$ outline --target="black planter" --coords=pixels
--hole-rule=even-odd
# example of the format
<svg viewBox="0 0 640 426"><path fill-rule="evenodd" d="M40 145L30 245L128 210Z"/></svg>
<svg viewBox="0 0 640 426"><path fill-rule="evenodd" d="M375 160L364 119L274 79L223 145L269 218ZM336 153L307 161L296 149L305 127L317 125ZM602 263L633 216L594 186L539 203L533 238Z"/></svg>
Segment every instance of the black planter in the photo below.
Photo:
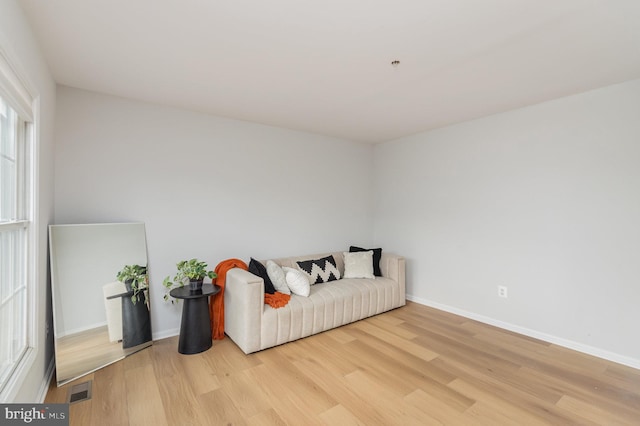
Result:
<svg viewBox="0 0 640 426"><path fill-rule="evenodd" d="M133 279L129 279L124 282L126 289L127 292L133 291L132 286Z"/></svg>
<svg viewBox="0 0 640 426"><path fill-rule="evenodd" d="M190 281L189 285L189 289L192 291L195 291L202 290L203 283L203 279L199 279L201 280L196 280Z"/></svg>

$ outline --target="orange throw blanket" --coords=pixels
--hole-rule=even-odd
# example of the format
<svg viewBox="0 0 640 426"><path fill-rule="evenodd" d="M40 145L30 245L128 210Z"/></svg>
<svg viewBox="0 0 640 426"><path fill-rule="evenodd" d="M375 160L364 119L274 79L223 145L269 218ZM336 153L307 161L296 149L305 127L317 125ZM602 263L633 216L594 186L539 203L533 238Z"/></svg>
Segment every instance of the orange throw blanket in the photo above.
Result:
<svg viewBox="0 0 640 426"><path fill-rule="evenodd" d="M233 258L222 261L218 264L214 270L218 277L211 281L222 289L220 292L213 296L213 301L209 304L210 316L211 320L212 338L215 340L222 340L224 337L224 291L226 279L226 275L229 270L237 267L248 271L248 267L242 260Z"/></svg>
<svg viewBox="0 0 640 426"><path fill-rule="evenodd" d="M274 294L265 293L265 303L269 305L273 308L280 308L286 306L292 296L278 292L275 292Z"/></svg>
<svg viewBox="0 0 640 426"><path fill-rule="evenodd" d="M226 279L226 275L229 270L233 268L240 268L248 271L246 263L239 259L232 258L221 262L215 267L216 278L212 280L212 283L219 286L221 290L216 295L212 296L212 300L209 306L211 322L212 336L213 340L220 340L224 339L224 291ZM274 308L280 308L287 305L291 296L276 291L274 294L265 293L264 302Z"/></svg>

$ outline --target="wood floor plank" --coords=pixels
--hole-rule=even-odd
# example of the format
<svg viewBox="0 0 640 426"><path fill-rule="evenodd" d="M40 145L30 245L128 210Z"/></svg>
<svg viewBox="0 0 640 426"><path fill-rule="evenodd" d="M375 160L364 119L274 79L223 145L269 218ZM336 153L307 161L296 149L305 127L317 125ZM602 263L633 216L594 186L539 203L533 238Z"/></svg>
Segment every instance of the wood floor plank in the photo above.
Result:
<svg viewBox="0 0 640 426"><path fill-rule="evenodd" d="M466 418L463 413L468 410L460 410L438 396L434 396L426 392L422 389L418 389L403 398L404 401L422 411L429 416L443 424L467 424L471 426L475 423L468 420L462 420Z"/></svg>
<svg viewBox="0 0 640 426"><path fill-rule="evenodd" d="M204 424L205 416L201 409L193 389L193 384L186 379L188 377L183 367L184 358L188 356L177 353L177 339L171 337L168 342L161 341L151 347L151 358L156 384L163 406L167 408L164 412L167 424L196 425ZM181 409L172 409L179 406Z"/></svg>
<svg viewBox="0 0 640 426"><path fill-rule="evenodd" d="M386 388L398 396L403 396L415 390L415 386L407 377L397 374L393 367L389 368L389 357L383 354L371 349L361 341L355 341L345 345L345 350L360 362L360 368L355 372L363 371L380 383L385 383ZM377 361L382 358L387 358L385 364L388 368L381 368L381 364Z"/></svg>
<svg viewBox="0 0 640 426"><path fill-rule="evenodd" d="M344 331L342 327L330 330L323 334L333 339L339 343L347 343L353 340L354 338L349 334Z"/></svg>
<svg viewBox="0 0 640 426"><path fill-rule="evenodd" d="M466 411L459 422L453 423L459 425L476 424L488 426L494 426L498 425L503 426L528 426L530 425L523 420L519 419L513 419L513 414L509 415L504 413L494 405L484 402L478 402ZM537 424L541 424L539 423L532 423L532 425ZM546 425L550 426L551 424Z"/></svg>
<svg viewBox="0 0 640 426"><path fill-rule="evenodd" d="M151 356L152 350L150 349L148 350L142 350L125 358L122 362L124 366L125 372L129 370L145 366L151 364Z"/></svg>
<svg viewBox="0 0 640 426"><path fill-rule="evenodd" d="M124 362L118 362L95 372L92 384L92 400L93 398L91 418L96 419L92 425L103 426L110 426L114 424L128 424L127 400L128 392L121 392L125 387Z"/></svg>
<svg viewBox="0 0 640 426"><path fill-rule="evenodd" d="M462 379L457 379L448 385L461 393L491 407L495 411L499 412L504 417L509 419L508 423L513 424L519 424L531 426L554 424L574 424L575 419L565 418L555 415L548 414L548 410L549 404L524 408L520 405L521 401L506 400L499 396L476 384L467 382ZM533 414L528 408L532 408Z"/></svg>
<svg viewBox="0 0 640 426"><path fill-rule="evenodd" d="M323 363L326 373L331 376L341 377L358 369L360 364L358 359L351 356L345 349L344 344L339 344L326 333L313 336L313 339L302 339L286 345L288 352L292 356L294 361L305 358L314 361L316 360ZM350 343L357 340L353 337L343 342Z"/></svg>
<svg viewBox="0 0 640 426"><path fill-rule="evenodd" d="M359 419L355 416L347 409L339 404L322 413L318 416L323 420L326 425L356 426L366 426L367 424Z"/></svg>
<svg viewBox="0 0 640 426"><path fill-rule="evenodd" d="M327 374L326 363L321 359L304 358L294 362L300 369L304 370L306 375L310 378L322 389L327 392L331 392L334 399L341 401L345 409L354 417L365 424L383 424L385 417L380 411L379 407L361 403L361 395L355 390L349 387L345 376L341 375L331 375ZM326 417L321 414L321 418L326 421ZM353 370L352 373L358 370ZM333 406L329 410L333 409Z"/></svg>
<svg viewBox="0 0 640 426"><path fill-rule="evenodd" d="M289 361L283 354L288 351L288 347L282 346L270 351L264 351L259 354L263 364L250 370L253 372L259 369L268 372L266 376L271 378L268 383L272 384L278 382L278 396L280 400L284 396L294 402L296 406L302 409L306 412L310 412L315 414L323 412L337 404L337 401L327 392L317 387L315 383L304 372Z"/></svg>
<svg viewBox="0 0 640 426"><path fill-rule="evenodd" d="M463 341L473 336L476 333L461 326L469 320L447 313L441 313L435 314L422 312L418 310L413 310L409 305L409 309L406 309L393 311L396 317L404 320L404 323L398 326L405 328L417 334L422 334L421 332L426 330L432 333L441 335L456 340Z"/></svg>
<svg viewBox="0 0 640 426"><path fill-rule="evenodd" d="M228 338L214 342L212 349L196 355L182 355L177 352L178 336L154 342L153 346L62 387L50 386L45 402L65 402L69 386L88 380L94 380L93 398L70 406L70 425L336 425L523 425L592 425L640 424L640 371L408 301L405 306L371 318L247 356Z"/></svg>
<svg viewBox="0 0 640 426"><path fill-rule="evenodd" d="M387 315L378 315L370 318L368 318L372 320L375 319L375 322L382 322L386 323L390 325L397 326L404 323L405 321L393 315L394 312L397 312L397 310L393 310L388 312L387 311Z"/></svg>
<svg viewBox="0 0 640 426"><path fill-rule="evenodd" d="M155 374L152 365L148 365L139 367L128 370L124 379L126 383L125 387L126 391L126 403L129 422L130 425L145 425L164 426L169 424L167 420L167 412L172 408L170 404L165 405L161 398ZM112 422L107 424L128 424L126 423ZM112 416L106 416L107 420L112 420Z"/></svg>
<svg viewBox="0 0 640 426"><path fill-rule="evenodd" d="M446 371L439 368L432 362L433 358L426 362L424 357L419 357L404 350L404 345L401 347L391 344L383 340L383 338L366 333L352 326L349 331L356 338L355 340L365 344L372 350L376 351L381 355L387 356L391 360L395 360L398 368L414 369L414 374L445 384L456 378L456 376L451 374Z"/></svg>
<svg viewBox="0 0 640 426"><path fill-rule="evenodd" d="M261 364L260 360L257 353L246 355L228 338L221 340L216 340L212 348L202 354L212 372L220 378L248 369Z"/></svg>
<svg viewBox="0 0 640 426"><path fill-rule="evenodd" d="M85 401L71 404L69 408L70 426L84 426L92 424L94 420L92 416L92 406L94 402L93 400ZM100 420L95 419L96 422Z"/></svg>
<svg viewBox="0 0 640 426"><path fill-rule="evenodd" d="M363 371L357 371L347 375L346 378L349 387L362 398L368 400L376 400L384 417L384 424L421 425L441 425L438 421L423 411L409 404L402 404L402 397L389 389L385 385L378 382Z"/></svg>
<svg viewBox="0 0 640 426"><path fill-rule="evenodd" d="M623 365L609 363L602 376L616 386L634 393L640 389L640 371Z"/></svg>
<svg viewBox="0 0 640 426"><path fill-rule="evenodd" d="M391 351L384 347L386 344L376 337L363 333L359 330L353 329L352 333L359 338L347 348L351 348L359 345L362 351L367 354L373 351L377 351L371 363L362 364L361 368L366 368L390 387L395 387L399 393L405 395L416 389L420 389L432 395L436 395L443 402L460 411L463 411L476 402L456 392L445 385L457 377L438 366L434 361L426 362L402 351L395 346ZM375 368L379 365L385 365L385 369ZM352 357L359 357L355 352Z"/></svg>
<svg viewBox="0 0 640 426"><path fill-rule="evenodd" d="M271 405L269 401L257 386L250 376L246 369L238 374L233 374L226 377L222 378L220 387L229 398L237 409L247 417L251 417L260 413L265 412L271 409Z"/></svg>
<svg viewBox="0 0 640 426"><path fill-rule="evenodd" d="M456 359L452 359L440 358L432 363L442 369L453 373L456 377L475 382L488 383L501 393L507 394L511 392L517 394L526 395L527 398L533 396L537 399L553 404L556 403L563 394L562 390L551 388L545 384L537 381L528 381L523 379L521 375L523 368L513 371L506 372L497 368L493 369L492 368L480 370L463 361Z"/></svg>
<svg viewBox="0 0 640 426"><path fill-rule="evenodd" d="M552 387L561 391L564 396L570 396L585 401L589 401L590 404L606 412L611 413L616 418L626 418L631 424L636 423L640 424L638 410L628 403L629 400L633 400L634 395L632 392L622 389L614 390L598 387L593 387L587 384L568 381L561 376L553 376L539 371L535 371L527 368L523 368L520 373L522 380L528 383L539 383L544 386ZM640 385L636 390L640 389Z"/></svg>
<svg viewBox="0 0 640 426"><path fill-rule="evenodd" d="M384 340L384 341L399 347L403 351L409 353L426 361L430 361L438 356L438 354L422 345L417 344L412 341L385 330L376 326L374 322L365 321L361 321L354 324L353 327L362 330L371 335L379 337ZM412 334L410 339L412 339L418 336Z"/></svg>
<svg viewBox="0 0 640 426"><path fill-rule="evenodd" d="M594 421L599 424L605 424L609 426L622 426L632 424L630 421L635 421L640 422L640 418L636 418L632 420L623 418L617 412L607 412L598 407L567 395L564 395L556 405L561 408L569 411L579 417L590 421Z"/></svg>
<svg viewBox="0 0 640 426"><path fill-rule="evenodd" d="M250 417L247 419L248 425L255 426L285 426L288 424L272 409L268 410L260 413Z"/></svg>
<svg viewBox="0 0 640 426"><path fill-rule="evenodd" d="M465 395L478 401L491 402L493 405L496 400L504 400L507 407L518 407L518 411L528 416L529 414L537 418L545 419L562 424L569 424L572 416L568 419L562 414L554 411L555 404L559 398L556 392L548 389L538 383L531 383L514 376L500 376L493 373L476 372L465 365L452 360L438 360L439 363L446 363L452 371L457 371L459 378L449 384L449 386ZM464 388L459 384L464 383Z"/></svg>
<svg viewBox="0 0 640 426"><path fill-rule="evenodd" d="M409 331L399 326L405 322L403 321L391 321L383 319L385 318L393 318L390 316L375 316L365 323L372 325L381 329L385 331L393 334L406 340L410 340L418 336L414 333Z"/></svg>
<svg viewBox="0 0 640 426"><path fill-rule="evenodd" d="M210 368L205 354L196 354L188 357L180 357L179 359L185 375L192 387L194 394L198 396L217 390L221 387L220 381L217 374Z"/></svg>
<svg viewBox="0 0 640 426"><path fill-rule="evenodd" d="M437 334L426 331L413 341L419 345L423 345L439 355L439 358L444 358L451 359L471 366L479 371L499 371L505 374L510 374L515 372L520 368L519 364L510 361L503 356L492 353L483 342L474 341L472 338L467 338L463 341L450 338Z"/></svg>
<svg viewBox="0 0 640 426"><path fill-rule="evenodd" d="M301 377L296 373L292 374L288 367L286 371L274 369L270 366L264 364L252 368L247 372L265 396L272 407L281 419L290 424L321 424L318 414L335 405L335 401L327 400L328 395L323 391L318 392L318 400L313 398L305 386L299 387L296 381L296 377Z"/></svg>
<svg viewBox="0 0 640 426"><path fill-rule="evenodd" d="M229 425L242 426L247 424L246 419L246 414L241 412L235 405L230 395L229 395L221 388L198 397L200 410L197 422L192 423L195 425ZM183 422L178 424L182 425L189 423Z"/></svg>

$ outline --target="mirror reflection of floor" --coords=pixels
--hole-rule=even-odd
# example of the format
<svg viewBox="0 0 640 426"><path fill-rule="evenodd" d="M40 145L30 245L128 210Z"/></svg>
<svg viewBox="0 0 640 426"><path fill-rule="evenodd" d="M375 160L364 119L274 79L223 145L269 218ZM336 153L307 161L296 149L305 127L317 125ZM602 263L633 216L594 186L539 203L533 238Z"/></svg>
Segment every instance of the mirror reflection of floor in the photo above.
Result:
<svg viewBox="0 0 640 426"><path fill-rule="evenodd" d="M122 349L122 342L109 342L107 325L65 336L56 340L56 372L58 385L66 383L78 377L114 362L151 345L151 341L126 349Z"/></svg>

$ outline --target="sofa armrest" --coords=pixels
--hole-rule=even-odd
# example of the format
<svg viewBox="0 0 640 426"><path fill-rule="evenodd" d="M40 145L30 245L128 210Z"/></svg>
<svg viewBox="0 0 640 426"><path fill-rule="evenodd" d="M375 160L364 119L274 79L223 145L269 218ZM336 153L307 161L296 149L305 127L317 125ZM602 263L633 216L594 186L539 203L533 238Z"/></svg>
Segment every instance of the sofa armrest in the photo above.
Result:
<svg viewBox="0 0 640 426"><path fill-rule="evenodd" d="M260 350L261 328L261 323L264 306L264 284L263 279L243 269L233 268L227 272L225 286L224 303L225 333L247 354Z"/></svg>
<svg viewBox="0 0 640 426"><path fill-rule="evenodd" d="M400 305L405 305L406 301L405 272L405 260L403 257L390 253L383 252L380 261L380 268L383 277L390 278L398 283L400 294L399 293L400 301Z"/></svg>

